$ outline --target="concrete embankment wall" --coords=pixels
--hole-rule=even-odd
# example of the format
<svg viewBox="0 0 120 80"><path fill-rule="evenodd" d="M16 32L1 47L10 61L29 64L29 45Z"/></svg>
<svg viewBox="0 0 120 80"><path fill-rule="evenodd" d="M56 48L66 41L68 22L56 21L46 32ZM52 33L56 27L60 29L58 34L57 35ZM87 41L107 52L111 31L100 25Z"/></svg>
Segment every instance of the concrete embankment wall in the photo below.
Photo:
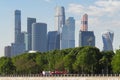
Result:
<svg viewBox="0 0 120 80"><path fill-rule="evenodd" d="M0 80L120 80L120 77L0 77Z"/></svg>

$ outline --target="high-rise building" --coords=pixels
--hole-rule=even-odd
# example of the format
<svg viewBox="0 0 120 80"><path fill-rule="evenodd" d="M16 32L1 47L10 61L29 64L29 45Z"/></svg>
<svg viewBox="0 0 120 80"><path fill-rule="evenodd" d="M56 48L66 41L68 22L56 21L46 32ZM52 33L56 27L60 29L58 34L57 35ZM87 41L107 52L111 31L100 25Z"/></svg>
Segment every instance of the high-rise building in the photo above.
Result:
<svg viewBox="0 0 120 80"><path fill-rule="evenodd" d="M35 23L36 23L36 18L27 18L27 27L28 39L28 46L27 44L28 50L30 50L32 49L32 24Z"/></svg>
<svg viewBox="0 0 120 80"><path fill-rule="evenodd" d="M84 14L82 18L81 23L82 24L81 28L79 32L79 46L95 46L95 36L93 31L88 31L88 15L86 14Z"/></svg>
<svg viewBox="0 0 120 80"><path fill-rule="evenodd" d="M26 32L22 32L21 35L22 41L24 45L25 43L25 51L28 51L28 33Z"/></svg>
<svg viewBox="0 0 120 80"><path fill-rule="evenodd" d="M52 50L59 49L59 45L58 42L60 42L56 40L60 40L58 38L59 35L57 31L49 31L48 34L48 51Z"/></svg>
<svg viewBox="0 0 120 80"><path fill-rule="evenodd" d="M20 39L21 35L21 11L19 10L15 10L15 43L21 43L21 37Z"/></svg>
<svg viewBox="0 0 120 80"><path fill-rule="evenodd" d="M18 55L24 52L25 50L25 44L24 44L22 35L21 30L21 11L19 10L15 10L15 42L11 44L11 57L14 56Z"/></svg>
<svg viewBox="0 0 120 80"><path fill-rule="evenodd" d="M61 44L61 49L70 48L74 48L75 46L75 21L73 17L69 17L66 21L65 25L63 26L62 31Z"/></svg>
<svg viewBox="0 0 120 80"><path fill-rule="evenodd" d="M62 29L65 24L65 11L64 7L60 6L57 6L55 9L55 31L58 31L57 42L58 45L56 46L59 46L59 50L61 47L61 41L62 33Z"/></svg>
<svg viewBox="0 0 120 80"><path fill-rule="evenodd" d="M47 51L47 24L43 23L33 23L32 26L32 50L34 51L38 51L43 52Z"/></svg>
<svg viewBox="0 0 120 80"><path fill-rule="evenodd" d="M59 31L57 32L61 33L62 27L65 23L65 11L64 7L58 6L55 8L56 13L55 11L55 31Z"/></svg>
<svg viewBox="0 0 120 80"><path fill-rule="evenodd" d="M106 31L102 34L103 44L103 51L106 51L113 50L113 44L112 46L114 34L112 31Z"/></svg>
<svg viewBox="0 0 120 80"><path fill-rule="evenodd" d="M11 46L5 46L4 50L5 54L5 57L11 57Z"/></svg>
<svg viewBox="0 0 120 80"><path fill-rule="evenodd" d="M79 44L80 48L82 46L95 46L95 39L94 32L92 31L80 31L79 34Z"/></svg>
<svg viewBox="0 0 120 80"><path fill-rule="evenodd" d="M81 21L81 31L88 31L88 15L86 14L84 14Z"/></svg>
<svg viewBox="0 0 120 80"><path fill-rule="evenodd" d="M23 53L24 51L25 53L25 44L21 43L22 44L16 43L12 43L11 46L11 57L19 55Z"/></svg>

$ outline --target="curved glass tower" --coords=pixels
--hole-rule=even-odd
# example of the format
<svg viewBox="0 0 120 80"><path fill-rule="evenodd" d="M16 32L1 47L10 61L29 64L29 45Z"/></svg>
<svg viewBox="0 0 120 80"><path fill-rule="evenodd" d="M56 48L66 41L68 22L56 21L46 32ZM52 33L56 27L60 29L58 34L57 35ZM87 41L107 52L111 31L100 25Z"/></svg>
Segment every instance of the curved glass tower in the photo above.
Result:
<svg viewBox="0 0 120 80"><path fill-rule="evenodd" d="M112 31L106 31L102 34L103 44L103 51L106 51L113 50L113 44L112 46L114 34Z"/></svg>

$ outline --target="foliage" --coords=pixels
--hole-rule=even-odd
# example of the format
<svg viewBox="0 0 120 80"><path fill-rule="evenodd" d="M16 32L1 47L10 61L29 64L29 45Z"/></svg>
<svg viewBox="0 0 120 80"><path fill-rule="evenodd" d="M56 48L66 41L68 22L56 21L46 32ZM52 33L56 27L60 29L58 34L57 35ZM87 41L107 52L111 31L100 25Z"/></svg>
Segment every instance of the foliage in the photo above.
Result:
<svg viewBox="0 0 120 80"><path fill-rule="evenodd" d="M0 74L35 74L39 74L43 71L56 71L54 70L62 71L66 71L71 74L77 73L82 74L98 74L105 73L103 74L112 73L120 73L120 50L118 50L117 49L116 54L112 51L104 51L100 52L98 48L89 46L84 46L86 47L79 47L66 49L60 50L55 50L42 53L41 52L31 53L25 53L21 55L14 57L11 58L3 57L0 58Z"/></svg>
<svg viewBox="0 0 120 80"><path fill-rule="evenodd" d="M3 57L1 57L0 60L0 74L5 75L9 74L13 74L15 72L16 68L12 62L11 58Z"/></svg>
<svg viewBox="0 0 120 80"><path fill-rule="evenodd" d="M120 50L117 50L115 55L112 60L111 65L112 63L112 68L114 73L120 73Z"/></svg>

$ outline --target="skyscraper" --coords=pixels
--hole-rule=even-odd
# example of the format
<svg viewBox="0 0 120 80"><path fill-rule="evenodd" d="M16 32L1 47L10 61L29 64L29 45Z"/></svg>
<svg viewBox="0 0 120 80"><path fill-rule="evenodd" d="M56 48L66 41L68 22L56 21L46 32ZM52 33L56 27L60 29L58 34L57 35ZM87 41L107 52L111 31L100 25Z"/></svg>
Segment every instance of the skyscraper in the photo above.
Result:
<svg viewBox="0 0 120 80"><path fill-rule="evenodd" d="M20 54L24 52L25 50L25 45L23 41L21 30L21 11L19 10L15 10L15 42L11 44L11 56L15 56Z"/></svg>
<svg viewBox="0 0 120 80"><path fill-rule="evenodd" d="M65 11L64 7L60 6L57 6L55 9L55 31L59 32L58 33L57 38L57 47L58 45L60 50L61 48L61 41L62 33L62 29L65 24Z"/></svg>
<svg viewBox="0 0 120 80"><path fill-rule="evenodd" d="M27 44L28 50L30 50L32 49L32 24L35 23L36 23L36 18L27 18L27 27L28 39L28 46Z"/></svg>
<svg viewBox="0 0 120 80"><path fill-rule="evenodd" d="M56 13L55 11L55 31L59 31L57 32L61 33L62 27L65 23L65 11L64 7L58 6L55 8Z"/></svg>
<svg viewBox="0 0 120 80"><path fill-rule="evenodd" d="M84 14L81 21L81 31L88 31L88 15L86 14Z"/></svg>
<svg viewBox="0 0 120 80"><path fill-rule="evenodd" d="M62 35L61 40L62 38L61 43L61 49L70 48L74 48L75 46L75 21L73 17L69 17L66 21L66 22L62 29Z"/></svg>
<svg viewBox="0 0 120 80"><path fill-rule="evenodd" d="M20 39L21 33L21 11L19 10L15 10L15 43L20 43L21 41L21 37Z"/></svg>
<svg viewBox="0 0 120 80"><path fill-rule="evenodd" d="M47 51L47 24L43 23L33 23L32 26L32 50L37 51L43 52Z"/></svg>
<svg viewBox="0 0 120 80"><path fill-rule="evenodd" d="M94 32L92 31L80 31L79 34L79 44L80 48L82 46L95 46L95 39Z"/></svg>
<svg viewBox="0 0 120 80"><path fill-rule="evenodd" d="M57 31L49 31L48 34L48 51L52 50L59 49L59 44L56 43L58 43L57 39L58 41L58 36L59 36Z"/></svg>
<svg viewBox="0 0 120 80"><path fill-rule="evenodd" d="M103 44L103 51L106 51L113 50L113 44L112 46L114 34L112 31L106 31L102 34Z"/></svg>
<svg viewBox="0 0 120 80"><path fill-rule="evenodd" d="M28 51L28 33L26 32L22 32L21 35L22 41L25 46L25 51Z"/></svg>
<svg viewBox="0 0 120 80"><path fill-rule="evenodd" d="M88 31L88 15L86 14L84 14L82 18L81 23L82 24L81 28L79 32L79 46L95 46L95 36L93 31Z"/></svg>

